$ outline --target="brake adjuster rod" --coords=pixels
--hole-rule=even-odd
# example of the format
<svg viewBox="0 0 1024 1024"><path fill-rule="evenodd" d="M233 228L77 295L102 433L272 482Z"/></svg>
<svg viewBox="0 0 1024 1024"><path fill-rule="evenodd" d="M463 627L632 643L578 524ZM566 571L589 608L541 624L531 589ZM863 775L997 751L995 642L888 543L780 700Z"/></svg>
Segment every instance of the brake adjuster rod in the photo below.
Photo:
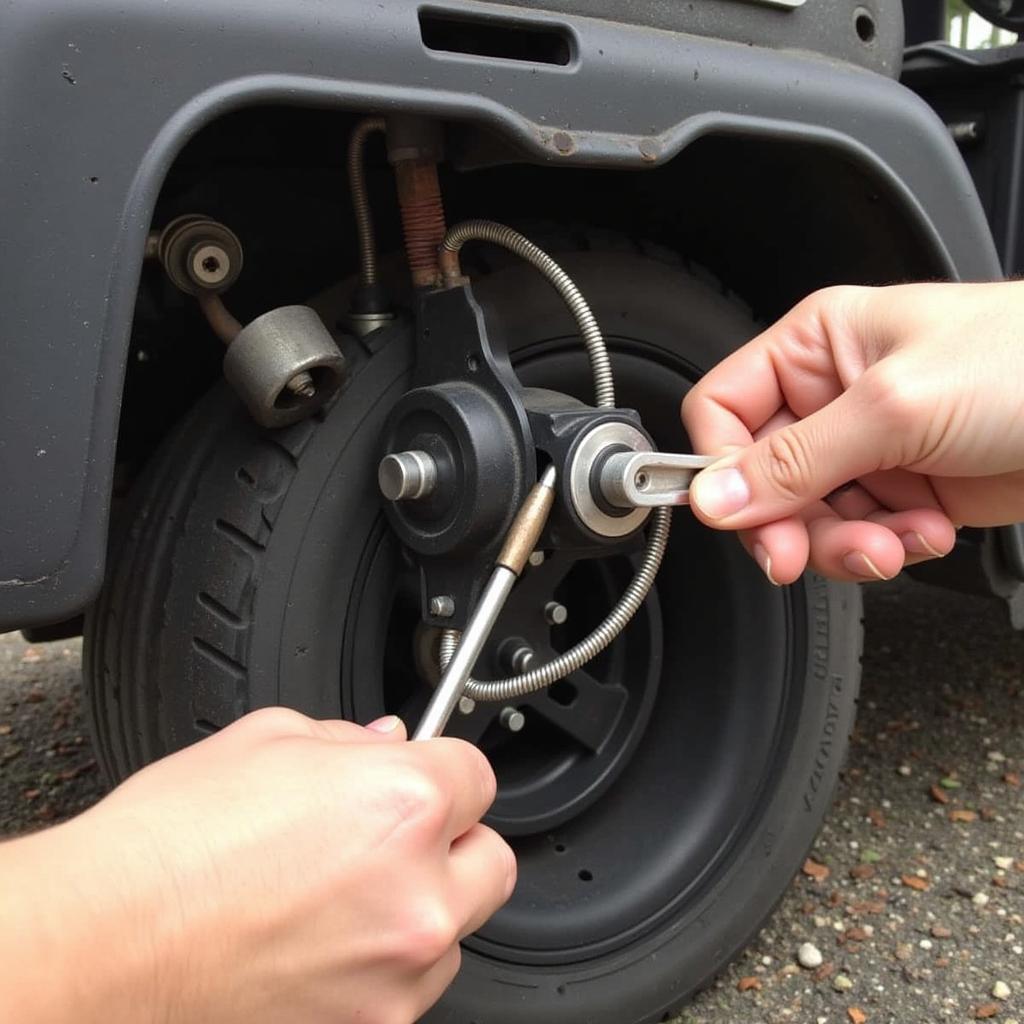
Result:
<svg viewBox="0 0 1024 1024"><path fill-rule="evenodd" d="M413 735L412 740L423 740L440 736L464 692L472 670L516 581L523 570L545 526L554 500L556 472L554 466L549 466L528 494L507 533L504 544L496 559L494 568L468 621L453 655L446 665L441 679Z"/></svg>

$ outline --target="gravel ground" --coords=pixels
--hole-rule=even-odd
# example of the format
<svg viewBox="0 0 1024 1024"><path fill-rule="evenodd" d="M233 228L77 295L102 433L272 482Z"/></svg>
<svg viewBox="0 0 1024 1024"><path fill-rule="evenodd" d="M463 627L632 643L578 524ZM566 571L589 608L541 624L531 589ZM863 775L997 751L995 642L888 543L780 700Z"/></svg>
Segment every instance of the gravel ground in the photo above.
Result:
<svg viewBox="0 0 1024 1024"><path fill-rule="evenodd" d="M679 1024L843 1024L988 1020L1003 1024L1024 1021L1024 695L1024 634L1013 633L999 604L902 582L867 589L867 637L861 710L847 768L832 813L803 871L754 945L678 1019ZM91 804L102 792L80 707L79 641L32 646L12 635L0 637L0 836L58 821Z"/></svg>

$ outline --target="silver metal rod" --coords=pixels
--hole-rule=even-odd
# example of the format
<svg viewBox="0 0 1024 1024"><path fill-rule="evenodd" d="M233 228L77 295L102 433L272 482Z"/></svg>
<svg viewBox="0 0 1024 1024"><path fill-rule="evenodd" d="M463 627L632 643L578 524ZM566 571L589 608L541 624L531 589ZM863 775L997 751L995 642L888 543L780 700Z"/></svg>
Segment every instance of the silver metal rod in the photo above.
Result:
<svg viewBox="0 0 1024 1024"><path fill-rule="evenodd" d="M600 474L600 486L604 498L611 504L624 509L681 505L689 503L689 486L697 472L716 461L715 457L644 451L611 454L605 462Z"/></svg>
<svg viewBox="0 0 1024 1024"><path fill-rule="evenodd" d="M412 737L413 740L424 740L440 736L464 692L467 681L517 578L516 574L500 564L494 570L461 636L460 641Z"/></svg>

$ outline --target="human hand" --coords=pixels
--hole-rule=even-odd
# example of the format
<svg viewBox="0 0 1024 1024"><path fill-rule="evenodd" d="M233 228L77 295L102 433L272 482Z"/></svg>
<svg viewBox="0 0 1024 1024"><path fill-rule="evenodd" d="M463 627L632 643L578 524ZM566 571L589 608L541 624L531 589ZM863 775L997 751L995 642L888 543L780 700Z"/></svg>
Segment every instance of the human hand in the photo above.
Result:
<svg viewBox="0 0 1024 1024"><path fill-rule="evenodd" d="M43 985L31 985L13 1020L93 1022L148 1021L259 1024L267 1022L411 1024L442 994L459 967L459 939L476 930L508 898L515 881L515 856L498 835L478 822L494 798L495 778L484 756L470 744L449 738L409 744L397 719L383 720L385 733L343 722L317 722L282 708L252 714L214 736L140 771L92 809L67 824L24 840L35 869L43 868L42 909L53 919L34 958L43 968ZM0 868L9 871L18 840L0 849ZM13 863L20 888L29 882ZM64 1016L69 993L74 1012Z"/></svg>
<svg viewBox="0 0 1024 1024"><path fill-rule="evenodd" d="M925 284L881 288L837 287L814 293L770 328L712 369L686 396L681 414L696 452L724 456L694 479L689 496L696 516L712 527L740 531L741 540L773 583L792 583L808 565L833 578L861 581L894 577L905 564L949 553L957 526L1001 525L1024 517L1024 282L971 285Z"/></svg>

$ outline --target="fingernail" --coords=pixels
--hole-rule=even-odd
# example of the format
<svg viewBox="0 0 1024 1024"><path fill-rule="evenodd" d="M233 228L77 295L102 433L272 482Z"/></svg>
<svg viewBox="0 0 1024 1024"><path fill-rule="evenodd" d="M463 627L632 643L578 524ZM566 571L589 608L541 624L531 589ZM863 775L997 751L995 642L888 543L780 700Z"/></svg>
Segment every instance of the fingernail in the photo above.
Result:
<svg viewBox="0 0 1024 1024"><path fill-rule="evenodd" d="M942 553L935 549L920 532L913 531L901 535L900 539L906 551L913 554L926 554L932 557L939 558L943 557Z"/></svg>
<svg viewBox="0 0 1024 1024"><path fill-rule="evenodd" d="M713 469L703 471L695 477L690 492L691 503L697 506L708 518L719 519L740 511L749 504L751 497L749 488L740 470L734 467L717 470Z"/></svg>
<svg viewBox="0 0 1024 1024"><path fill-rule="evenodd" d="M861 552L850 552L843 557L843 564L848 571L855 575L870 579L874 578L883 581L888 581L890 577L885 576L868 556Z"/></svg>
<svg viewBox="0 0 1024 1024"><path fill-rule="evenodd" d="M754 545L753 550L754 557L757 563L770 583L775 586L781 586L772 574L772 561L771 557L763 546L759 543Z"/></svg>
<svg viewBox="0 0 1024 1024"><path fill-rule="evenodd" d="M394 732L401 724L401 720L398 716L392 715L387 715L370 723L365 727L369 730L385 734Z"/></svg>

